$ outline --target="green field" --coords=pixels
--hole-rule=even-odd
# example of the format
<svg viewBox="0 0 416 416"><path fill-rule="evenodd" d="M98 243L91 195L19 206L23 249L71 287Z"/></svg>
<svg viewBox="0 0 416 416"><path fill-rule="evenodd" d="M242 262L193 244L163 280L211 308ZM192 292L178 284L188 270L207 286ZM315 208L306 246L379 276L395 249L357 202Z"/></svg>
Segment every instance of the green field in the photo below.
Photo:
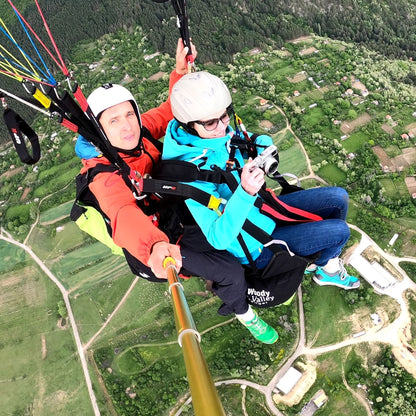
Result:
<svg viewBox="0 0 416 416"><path fill-rule="evenodd" d="M62 298L55 285L27 258L26 266L17 270L0 273L0 359L2 363L1 382L1 415L39 414L47 416L79 414L79 409L88 412L91 407L70 327L63 329L58 328L57 302ZM22 250L6 249L10 252L15 251L15 256L22 258Z"/></svg>
<svg viewBox="0 0 416 416"><path fill-rule="evenodd" d="M320 168L318 172L319 176L326 180L334 185L342 186L342 185L345 181L346 177L346 173L342 171L337 167L332 164L328 164Z"/></svg>
<svg viewBox="0 0 416 416"><path fill-rule="evenodd" d="M361 132L357 132L352 134L346 139L341 142L343 146L347 152L356 152L364 143L368 142L369 138L365 133Z"/></svg>
<svg viewBox="0 0 416 416"><path fill-rule="evenodd" d="M73 201L68 201L68 202L52 208L48 210L41 213L39 221L43 226L46 223L52 223L63 218L64 217L69 216Z"/></svg>
<svg viewBox="0 0 416 416"><path fill-rule="evenodd" d="M386 197L394 199L399 199L408 196L409 193L403 181L396 181L392 179L384 178L385 179L380 179L380 183L381 183L385 191Z"/></svg>

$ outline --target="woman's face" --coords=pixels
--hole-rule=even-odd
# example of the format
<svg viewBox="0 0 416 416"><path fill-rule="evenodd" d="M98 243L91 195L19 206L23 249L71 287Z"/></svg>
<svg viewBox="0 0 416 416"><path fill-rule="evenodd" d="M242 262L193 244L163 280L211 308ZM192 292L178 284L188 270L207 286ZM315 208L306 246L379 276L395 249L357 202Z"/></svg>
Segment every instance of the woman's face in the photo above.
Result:
<svg viewBox="0 0 416 416"><path fill-rule="evenodd" d="M226 135L226 130L228 126L230 121L230 117L226 109L219 111L213 118L200 120L193 122L193 127L197 132L200 137L206 139L217 138L222 137Z"/></svg>

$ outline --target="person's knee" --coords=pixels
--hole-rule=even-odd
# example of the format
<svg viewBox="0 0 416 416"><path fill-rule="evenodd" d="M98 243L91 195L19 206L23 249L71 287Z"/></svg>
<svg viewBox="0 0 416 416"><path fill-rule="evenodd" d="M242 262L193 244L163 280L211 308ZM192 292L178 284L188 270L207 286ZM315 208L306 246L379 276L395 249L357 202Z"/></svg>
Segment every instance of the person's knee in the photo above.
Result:
<svg viewBox="0 0 416 416"><path fill-rule="evenodd" d="M339 221L338 228L338 234L340 239L346 243L350 237L350 230L347 223L344 221Z"/></svg>
<svg viewBox="0 0 416 416"><path fill-rule="evenodd" d="M233 262L225 262L221 264L216 273L217 277L217 282L232 282L234 283L245 279L244 270L241 264L237 262L231 261Z"/></svg>
<svg viewBox="0 0 416 416"><path fill-rule="evenodd" d="M347 192L344 188L338 187L334 187L333 189L334 197L338 200L342 202L343 204L348 205L349 197L348 193Z"/></svg>

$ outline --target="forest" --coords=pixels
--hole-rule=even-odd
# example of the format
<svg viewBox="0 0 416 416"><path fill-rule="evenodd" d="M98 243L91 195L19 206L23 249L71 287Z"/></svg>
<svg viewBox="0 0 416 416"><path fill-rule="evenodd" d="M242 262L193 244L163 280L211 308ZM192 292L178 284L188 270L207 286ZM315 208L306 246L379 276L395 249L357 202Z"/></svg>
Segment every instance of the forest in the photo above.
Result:
<svg viewBox="0 0 416 416"><path fill-rule="evenodd" d="M191 36L199 48L198 62L205 63L210 61L226 63L232 61L233 54L247 48L271 46L278 47L288 40L312 33L336 39L355 42L382 53L390 58L411 59L416 55L416 18L411 0L354 0L325 2L321 0L312 0L308 2L297 0L288 3L282 0L226 0L219 2L211 0L189 0L187 4ZM166 53L174 51L178 33L174 11L169 1L164 3L157 3L151 0L119 0L91 0L87 9L82 0L39 0L40 4L59 48L68 65L80 42L91 40L120 29L131 29L137 25L141 26L154 49ZM35 30L41 30L43 24L32 0L18 0L16 5ZM22 45L27 45L27 39L18 26L13 10L9 7L2 10L2 18ZM0 86L9 90L17 89L16 82L2 76ZM9 140L2 123L0 127L0 144ZM31 118L34 114L16 105L24 118ZM407 81L414 85L416 81L416 74L411 74Z"/></svg>

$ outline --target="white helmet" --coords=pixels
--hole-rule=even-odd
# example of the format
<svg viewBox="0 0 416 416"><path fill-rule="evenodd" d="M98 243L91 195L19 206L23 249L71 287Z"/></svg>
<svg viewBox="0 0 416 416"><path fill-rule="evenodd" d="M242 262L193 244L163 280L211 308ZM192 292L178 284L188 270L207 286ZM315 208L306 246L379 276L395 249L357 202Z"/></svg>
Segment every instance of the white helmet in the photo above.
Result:
<svg viewBox="0 0 416 416"><path fill-rule="evenodd" d="M88 97L87 101L95 117L98 119L100 118L102 112L111 107L126 101L130 101L137 116L140 127L141 123L140 111L134 97L129 90L122 86L117 84L106 83L99 87L94 90Z"/></svg>
<svg viewBox="0 0 416 416"><path fill-rule="evenodd" d="M211 118L231 105L232 99L228 88L220 78L207 72L195 72L184 75L173 87L170 98L172 111L174 116L178 121L186 124L193 121Z"/></svg>

